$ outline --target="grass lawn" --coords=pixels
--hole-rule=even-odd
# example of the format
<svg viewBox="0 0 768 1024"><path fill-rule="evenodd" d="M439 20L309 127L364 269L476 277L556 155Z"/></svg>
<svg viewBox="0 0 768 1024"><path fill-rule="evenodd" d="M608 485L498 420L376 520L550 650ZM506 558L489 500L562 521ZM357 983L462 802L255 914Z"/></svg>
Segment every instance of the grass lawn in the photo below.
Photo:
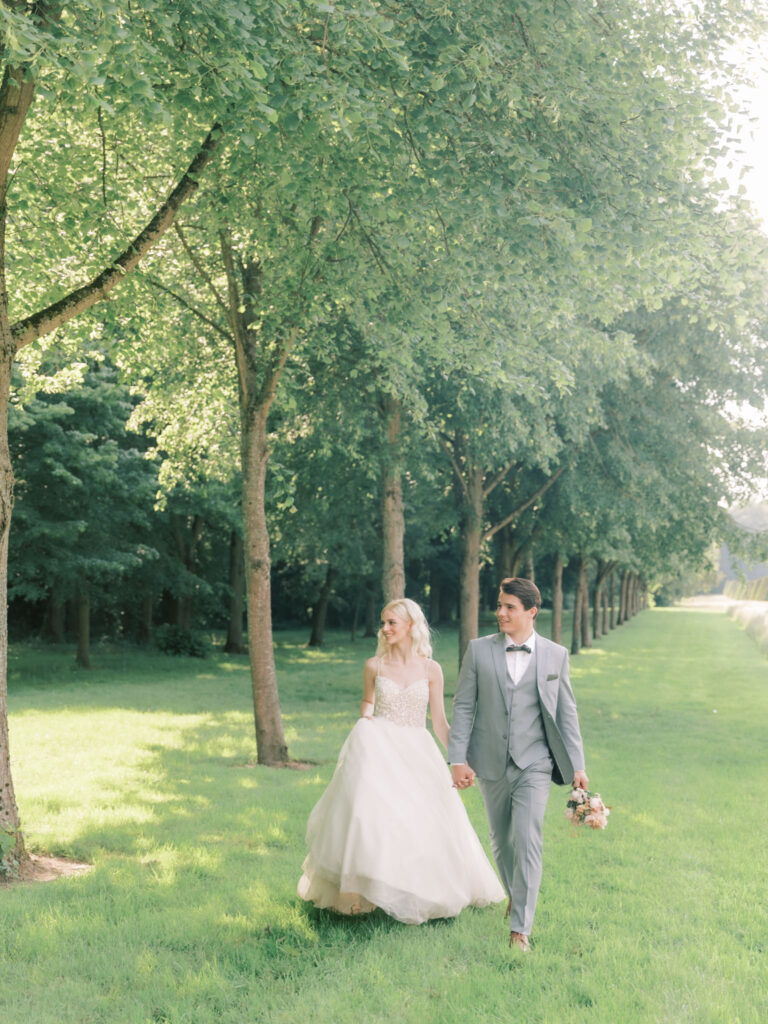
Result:
<svg viewBox="0 0 768 1024"><path fill-rule="evenodd" d="M368 643L334 635L325 650L307 650L304 634L276 634L282 705L291 756L314 764L306 771L255 768L250 681L245 659L218 655L204 662L125 652L98 655L90 674L71 668L72 653L19 647L10 656L11 751L17 795L30 848L91 862L94 870L80 877L0 889L0 1021L4 1024L475 1024L764 1024L768 1019L768 771L768 662L739 626L724 614L674 609L645 612L572 661L591 782L613 809L606 832L576 831L563 816L567 791L553 786L546 823L544 876L531 955L510 954L501 908L465 911L458 919L409 928L376 913L351 920L311 909L296 897L306 817L331 775L337 751L355 718ZM437 640L450 694L456 677L456 634L448 631ZM487 829L479 792L463 794L471 817L487 849Z"/></svg>

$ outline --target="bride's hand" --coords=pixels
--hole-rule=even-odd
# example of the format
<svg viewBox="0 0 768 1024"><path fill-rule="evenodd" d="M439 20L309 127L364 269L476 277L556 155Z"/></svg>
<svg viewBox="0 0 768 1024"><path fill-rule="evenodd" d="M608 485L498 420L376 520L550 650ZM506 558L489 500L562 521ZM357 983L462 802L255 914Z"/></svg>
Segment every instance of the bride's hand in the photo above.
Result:
<svg viewBox="0 0 768 1024"><path fill-rule="evenodd" d="M454 788L463 789L470 787L474 785L475 773L467 763L462 764L455 764L451 766L451 771Z"/></svg>

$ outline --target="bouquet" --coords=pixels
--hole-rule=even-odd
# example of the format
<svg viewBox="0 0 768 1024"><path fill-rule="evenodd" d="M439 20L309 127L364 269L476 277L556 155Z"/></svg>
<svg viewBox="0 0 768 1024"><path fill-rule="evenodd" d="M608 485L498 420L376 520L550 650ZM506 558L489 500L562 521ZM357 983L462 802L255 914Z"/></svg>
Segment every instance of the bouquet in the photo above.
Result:
<svg viewBox="0 0 768 1024"><path fill-rule="evenodd" d="M584 824L594 829L605 829L610 809L604 805L599 793L594 793L580 788L576 788L571 791L566 807L566 815L574 825Z"/></svg>

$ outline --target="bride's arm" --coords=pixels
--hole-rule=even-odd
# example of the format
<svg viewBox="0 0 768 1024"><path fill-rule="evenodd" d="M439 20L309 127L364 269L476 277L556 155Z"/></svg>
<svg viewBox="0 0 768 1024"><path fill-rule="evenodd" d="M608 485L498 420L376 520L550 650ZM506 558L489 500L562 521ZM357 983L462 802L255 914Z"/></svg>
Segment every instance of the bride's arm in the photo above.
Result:
<svg viewBox="0 0 768 1024"><path fill-rule="evenodd" d="M374 704L374 691L376 672L376 668L375 659L368 659L364 667L363 676L363 691L362 700L360 706L360 717L365 718L370 718L373 716Z"/></svg>
<svg viewBox="0 0 768 1024"><path fill-rule="evenodd" d="M436 662L430 661L429 668L430 713L433 731L443 747L447 748L449 736L449 726L444 707L444 681L441 666Z"/></svg>

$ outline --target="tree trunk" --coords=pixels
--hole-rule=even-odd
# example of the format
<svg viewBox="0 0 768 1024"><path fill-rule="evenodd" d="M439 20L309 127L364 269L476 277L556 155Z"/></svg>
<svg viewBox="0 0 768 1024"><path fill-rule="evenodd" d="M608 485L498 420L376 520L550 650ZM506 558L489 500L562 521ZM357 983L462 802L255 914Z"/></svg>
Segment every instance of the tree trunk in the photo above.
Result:
<svg viewBox="0 0 768 1024"><path fill-rule="evenodd" d="M616 572L614 568L610 574L609 591L609 599L610 603L609 616L609 629L614 630L617 624L616 617L615 590Z"/></svg>
<svg viewBox="0 0 768 1024"><path fill-rule="evenodd" d="M453 622L456 614L456 604L455 587L442 586L440 596L440 605L439 622Z"/></svg>
<svg viewBox="0 0 768 1024"><path fill-rule="evenodd" d="M528 548L525 559L525 577L533 583L535 583L535 564L533 548L532 546Z"/></svg>
<svg viewBox="0 0 768 1024"><path fill-rule="evenodd" d="M90 599L87 586L83 585L79 590L77 600L77 645L76 662L81 668L90 669Z"/></svg>
<svg viewBox="0 0 768 1024"><path fill-rule="evenodd" d="M500 575L503 580L514 575L514 560L515 556L514 533L511 524L507 524L500 532Z"/></svg>
<svg viewBox="0 0 768 1024"><path fill-rule="evenodd" d="M595 639L599 639L602 633L602 612L604 584L604 578L600 578L600 564L598 564L598 574L595 585L593 607L593 621L592 634Z"/></svg>
<svg viewBox="0 0 768 1024"><path fill-rule="evenodd" d="M520 577L522 571L524 550L522 546L514 551L511 562L509 575L513 577Z"/></svg>
<svg viewBox="0 0 768 1024"><path fill-rule="evenodd" d="M593 615L593 636L597 638L607 633L608 629L607 612L607 602L606 595L609 578L612 578L614 563L598 558L596 570Z"/></svg>
<svg viewBox="0 0 768 1024"><path fill-rule="evenodd" d="M382 586L385 603L405 597L404 545L405 524L402 494L400 439L401 425L401 407L399 401L387 394L383 401L386 443L382 471L382 512L383 534Z"/></svg>
<svg viewBox="0 0 768 1024"><path fill-rule="evenodd" d="M233 529L230 535L229 558L229 580L230 590L228 632L224 649L226 653L235 654L245 654L246 650L243 635L244 589L245 584L244 575L244 548L242 536L238 530Z"/></svg>
<svg viewBox="0 0 768 1024"><path fill-rule="evenodd" d="M0 307L0 325L4 347L0 364L0 829L14 838L14 848L10 856L6 855L5 861L23 862L27 858L12 778L7 713L7 647L8 639L7 616L7 586L8 544L13 502L13 479L8 442L7 423L12 357L10 350L6 298L4 284L4 275L0 274L0 286L3 291Z"/></svg>
<svg viewBox="0 0 768 1024"><path fill-rule="evenodd" d="M34 95L35 81L29 68L6 65L0 87L0 829L14 839L14 849L3 859L21 862L27 858L12 778L7 713L7 657L8 635L7 610L8 548L13 502L13 477L8 440L8 410L13 362L16 350L9 318L6 268L7 184L9 170L22 128ZM41 7L40 14L44 17L54 17Z"/></svg>
<svg viewBox="0 0 768 1024"><path fill-rule="evenodd" d="M177 599L176 610L176 620L175 624L182 630L191 631L192 613L192 603L190 595L182 595Z"/></svg>
<svg viewBox="0 0 768 1024"><path fill-rule="evenodd" d="M377 636L378 629L377 624L378 621L377 616L378 611L377 606L377 589L374 582L370 581L366 592L365 609L365 623L364 638L372 638Z"/></svg>
<svg viewBox="0 0 768 1024"><path fill-rule="evenodd" d="M241 440L242 452L244 539L246 574L248 633L258 764L283 765L289 758L282 722L273 649L271 607L271 569L270 542L265 506L265 489L268 458L267 409L254 403L254 407L246 404Z"/></svg>
<svg viewBox="0 0 768 1024"><path fill-rule="evenodd" d="M143 646L151 643L153 624L154 600L152 594L146 594L142 597L138 629L138 637L139 641Z"/></svg>
<svg viewBox="0 0 768 1024"><path fill-rule="evenodd" d="M175 516L173 520L173 531L179 560L189 574L194 574L199 543L203 535L204 521L201 516L195 515L191 517L181 516ZM180 594L176 600L175 624L180 628L187 631L191 630L193 605L191 594Z"/></svg>
<svg viewBox="0 0 768 1024"><path fill-rule="evenodd" d="M480 558L483 535L483 520L484 504L482 471L470 467L467 471L467 499L464 504L464 511L461 529L461 554L459 614L459 664L470 641L478 636L479 620L479 588Z"/></svg>
<svg viewBox="0 0 768 1024"><path fill-rule="evenodd" d="M360 611L362 603L362 594L358 589L355 599L350 629L350 641L354 643L356 639L356 635L359 621Z"/></svg>
<svg viewBox="0 0 768 1024"><path fill-rule="evenodd" d="M633 572L630 574L628 596L628 608L630 617L634 617L637 613L638 609L637 604L637 575Z"/></svg>
<svg viewBox="0 0 768 1024"><path fill-rule="evenodd" d="M429 594L429 604L428 617L430 624L434 627L439 625L441 621L441 607L442 585L434 580L434 573L430 579Z"/></svg>
<svg viewBox="0 0 768 1024"><path fill-rule="evenodd" d="M44 636L53 643L60 644L64 642L65 638L64 611L64 604L58 597L56 592L52 592L49 596L47 603Z"/></svg>
<svg viewBox="0 0 768 1024"><path fill-rule="evenodd" d="M590 599L588 573L588 560L585 556L581 558L579 573L580 587L582 596L581 603L581 620L580 624L581 632L581 643L583 647L590 648L592 645L592 641L590 627Z"/></svg>
<svg viewBox="0 0 768 1024"><path fill-rule="evenodd" d="M628 591L629 571L623 571L621 578L620 595L619 599L618 624L623 624L627 619L627 599Z"/></svg>
<svg viewBox="0 0 768 1024"><path fill-rule="evenodd" d="M318 647L322 646L329 602L338 572L336 568L329 565L326 572L326 576L318 599L313 607L311 625L311 635L308 643L308 647Z"/></svg>
<svg viewBox="0 0 768 1024"><path fill-rule="evenodd" d="M559 552L556 552L554 558L552 581L552 633L551 638L554 642L562 644L563 608L563 560Z"/></svg>
<svg viewBox="0 0 768 1024"><path fill-rule="evenodd" d="M582 609L583 599L583 593L581 585L581 576L579 570L574 587L574 601L572 625L572 637L570 651L572 655L578 654L580 650Z"/></svg>

